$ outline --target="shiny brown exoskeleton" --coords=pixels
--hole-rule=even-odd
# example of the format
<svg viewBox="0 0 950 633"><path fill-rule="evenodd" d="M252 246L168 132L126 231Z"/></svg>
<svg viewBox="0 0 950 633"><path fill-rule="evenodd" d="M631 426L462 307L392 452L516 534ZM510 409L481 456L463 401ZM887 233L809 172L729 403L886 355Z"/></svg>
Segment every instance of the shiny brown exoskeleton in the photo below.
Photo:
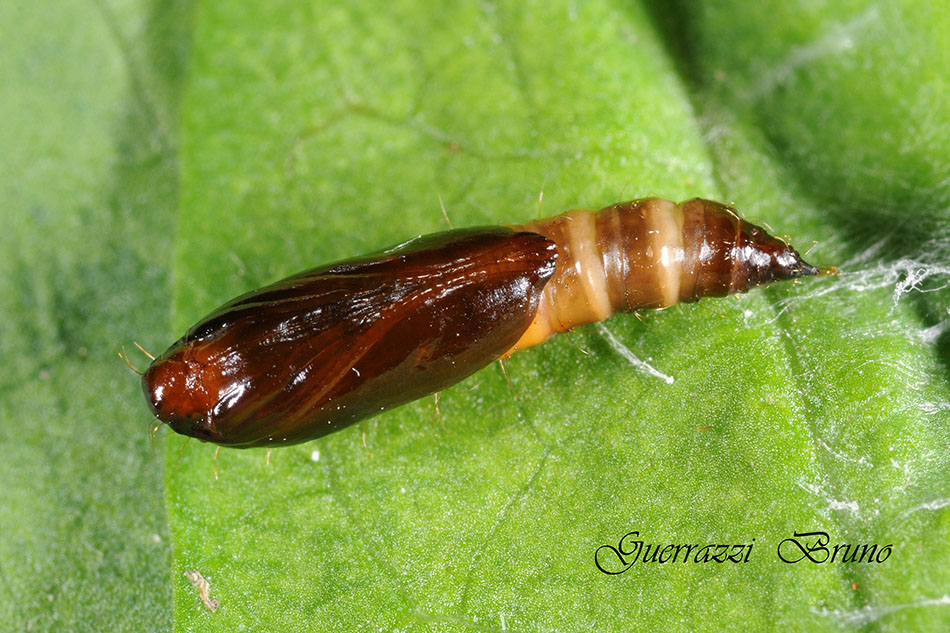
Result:
<svg viewBox="0 0 950 633"><path fill-rule="evenodd" d="M579 325L605 319L615 312L665 307L677 302L741 292L772 281L817 274L790 246L740 218L726 205L699 199L680 204L654 198L613 205L600 211L575 211L516 227L455 230L419 238L381 253L305 272L232 300L194 326L149 367L142 381L152 412L179 433L223 445L247 447L304 442L454 384L497 359Z"/></svg>

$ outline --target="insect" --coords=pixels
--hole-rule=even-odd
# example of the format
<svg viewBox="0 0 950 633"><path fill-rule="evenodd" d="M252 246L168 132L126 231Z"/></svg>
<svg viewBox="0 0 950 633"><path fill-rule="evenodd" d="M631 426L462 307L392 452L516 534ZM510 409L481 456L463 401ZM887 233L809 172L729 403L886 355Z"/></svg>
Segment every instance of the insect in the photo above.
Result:
<svg viewBox="0 0 950 633"><path fill-rule="evenodd" d="M616 204L598 211L578 210L519 226L460 229L419 237L384 251L303 272L230 301L200 321L149 366L141 381L152 413L178 433L221 445L243 448L305 442L459 382L485 365L577 326L606 319L615 312L665 307L706 297L739 293L769 282L819 274L819 269L804 262L794 249L757 226L740 219L730 206L698 198L679 204L655 197Z"/></svg>

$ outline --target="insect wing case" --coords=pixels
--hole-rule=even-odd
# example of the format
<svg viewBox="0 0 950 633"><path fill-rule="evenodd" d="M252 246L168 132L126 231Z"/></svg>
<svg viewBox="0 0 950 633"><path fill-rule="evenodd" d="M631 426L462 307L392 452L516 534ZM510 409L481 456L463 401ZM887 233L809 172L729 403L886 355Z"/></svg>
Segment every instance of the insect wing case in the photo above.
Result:
<svg viewBox="0 0 950 633"><path fill-rule="evenodd" d="M321 436L348 424L447 387L468 376L508 351L530 325L544 286L554 272L557 253L554 243L541 235L504 228L454 230L419 238L377 255L350 260L299 274L232 300L201 321L151 365L142 380L153 412L178 432L223 445L246 447L302 442Z"/></svg>

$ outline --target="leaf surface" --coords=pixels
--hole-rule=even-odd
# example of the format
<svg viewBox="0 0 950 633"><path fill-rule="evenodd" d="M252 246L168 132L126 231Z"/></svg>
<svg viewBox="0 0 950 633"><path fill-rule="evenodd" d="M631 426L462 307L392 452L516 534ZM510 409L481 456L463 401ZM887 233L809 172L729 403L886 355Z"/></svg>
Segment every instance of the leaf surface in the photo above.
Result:
<svg viewBox="0 0 950 633"><path fill-rule="evenodd" d="M0 183L13 211L0 244L2 278L0 437L8 457L1 470L0 526L13 537L0 543L0 616L32 630L371 630L944 631L950 621L950 523L950 338L947 334L950 208L949 10L938 3L767 3L715 6L684 2L521 2L442 6L407 2L222 4L102 3L43 21L49 9L9 11L3 22L23 25L6 60L4 148L31 147L26 159L8 151ZM516 355L442 393L437 417L431 399L412 403L318 441L273 452L222 450L168 435L150 457L138 384L113 354L133 338L155 353L224 300L307 267L374 251L445 227L439 200L455 227L502 224L649 195L723 199L841 274L650 313L620 315ZM646 544L753 544L748 563L634 563L621 575L598 572L594 552L633 531ZM784 563L776 549L795 532L827 531L833 544L894 545L884 563ZM201 571L221 608L209 613L183 574Z"/></svg>

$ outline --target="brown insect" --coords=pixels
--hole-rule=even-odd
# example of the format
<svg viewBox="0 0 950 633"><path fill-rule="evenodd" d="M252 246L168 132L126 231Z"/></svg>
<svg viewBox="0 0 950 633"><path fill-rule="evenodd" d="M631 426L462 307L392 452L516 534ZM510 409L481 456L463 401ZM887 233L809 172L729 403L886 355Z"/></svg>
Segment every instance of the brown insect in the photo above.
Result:
<svg viewBox="0 0 950 633"><path fill-rule="evenodd" d="M577 326L606 319L614 312L666 307L678 302L742 292L768 282L817 274L820 270L804 262L794 249L757 226L741 220L729 206L699 198L679 204L654 198L617 204L598 211L579 210L518 226L453 230L420 237L383 252L307 271L234 299L204 318L151 364L141 380L153 414L177 432L217 444L243 448L304 442L455 384L491 362Z"/></svg>

